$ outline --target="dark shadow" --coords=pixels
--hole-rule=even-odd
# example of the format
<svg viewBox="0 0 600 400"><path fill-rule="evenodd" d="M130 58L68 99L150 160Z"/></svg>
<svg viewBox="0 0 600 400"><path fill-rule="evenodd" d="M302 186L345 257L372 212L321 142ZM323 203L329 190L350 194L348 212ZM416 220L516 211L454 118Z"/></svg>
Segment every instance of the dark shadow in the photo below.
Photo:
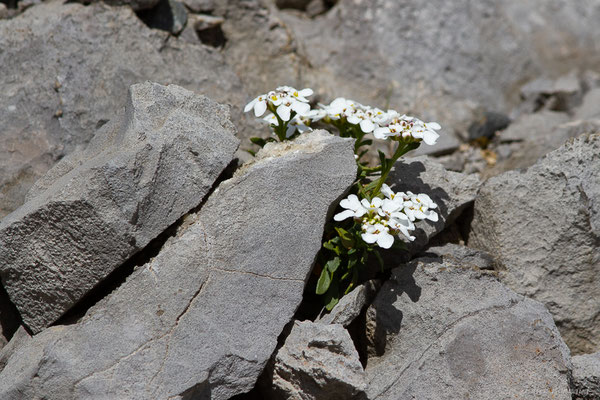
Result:
<svg viewBox="0 0 600 400"><path fill-rule="evenodd" d="M183 29L187 22L187 11L184 5L176 1L164 0L160 0L154 7L136 12L137 16L150 28L163 30L178 35Z"/></svg>
<svg viewBox="0 0 600 400"><path fill-rule="evenodd" d="M0 335L4 337L8 343L11 339L16 331L22 323L20 315L15 305L11 301L3 285L0 282Z"/></svg>
<svg viewBox="0 0 600 400"><path fill-rule="evenodd" d="M208 381L204 381L190 388L184 392L180 395L181 400L207 400L211 399L211 390L210 385Z"/></svg>
<svg viewBox="0 0 600 400"><path fill-rule="evenodd" d="M220 24L204 28L196 29L196 33L199 40L204 44L216 48L221 48L225 47L227 40L224 33L221 28Z"/></svg>
<svg viewBox="0 0 600 400"><path fill-rule="evenodd" d="M382 356L385 352L388 336L397 336L400 332L402 326L403 312L394 305L404 293L413 302L419 301L423 289L418 285L413 276L418 263L410 263L396 268L392 271L392 275L389 281L385 283L377 296L374 309L376 311L374 326L367 326L365 322L365 338L367 341L366 346L360 342L360 348L369 347L372 348L367 356Z"/></svg>
<svg viewBox="0 0 600 400"><path fill-rule="evenodd" d="M17 6L18 0L0 0L0 3L4 3L8 9L17 9Z"/></svg>

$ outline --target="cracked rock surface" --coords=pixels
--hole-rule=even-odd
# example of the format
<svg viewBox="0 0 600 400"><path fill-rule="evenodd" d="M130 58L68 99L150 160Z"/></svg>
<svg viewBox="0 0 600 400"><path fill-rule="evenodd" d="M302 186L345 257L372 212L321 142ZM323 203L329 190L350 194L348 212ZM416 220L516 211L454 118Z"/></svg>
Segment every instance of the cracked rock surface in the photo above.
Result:
<svg viewBox="0 0 600 400"><path fill-rule="evenodd" d="M75 153L59 164L35 188L36 197L0 221L0 276L10 298L21 314L24 323L35 333L52 323L116 268L191 209L199 205L222 171L232 160L239 143L234 136L235 128L230 121L227 107L175 85L165 86L148 82L131 86L128 104L123 118L107 125L98 134L85 152Z"/></svg>
<svg viewBox="0 0 600 400"><path fill-rule="evenodd" d="M292 143L272 145L265 149L255 162L243 168L231 179L221 183L198 213L189 215L177 234L168 241L156 257L136 270L124 284L88 311L84 318L74 325L50 327L14 351L0 375L0 398L61 400L99 398L130 399L227 399L252 388L276 346L278 335L291 319L302 298L302 292L321 242L322 230L331 205L340 197L354 180L356 172L352 141L332 136L322 131L316 131L302 136Z"/></svg>
<svg viewBox="0 0 600 400"><path fill-rule="evenodd" d="M573 357L573 377L572 382L573 400L592 400L600 398L600 352L597 353L581 355Z"/></svg>
<svg viewBox="0 0 600 400"><path fill-rule="evenodd" d="M524 172L510 171L488 180L482 187L475 202L472 230L469 236L469 244L489 252L498 260L500 280L519 293L531 297L545 304L552 314L566 342L574 353L594 352L600 345L600 327L597 322L600 317L600 283L597 278L600 268L600 133L582 135L549 154Z"/></svg>
<svg viewBox="0 0 600 400"><path fill-rule="evenodd" d="M442 257L422 257L393 270L391 279L385 283L367 313L367 336L372 344L366 370L369 384L367 392L368 399L491 399L507 398L536 399L540 398L571 399L568 375L571 366L569 352L545 307L540 303L517 294L500 283L490 273L477 269L477 258L471 257L463 264L460 253L451 247L438 252Z"/></svg>

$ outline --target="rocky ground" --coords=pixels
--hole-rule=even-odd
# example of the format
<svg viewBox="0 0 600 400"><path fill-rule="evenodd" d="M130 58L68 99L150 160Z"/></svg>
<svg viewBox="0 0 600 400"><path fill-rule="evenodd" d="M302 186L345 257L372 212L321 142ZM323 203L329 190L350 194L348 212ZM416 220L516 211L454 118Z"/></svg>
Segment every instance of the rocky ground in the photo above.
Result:
<svg viewBox="0 0 600 400"><path fill-rule="evenodd" d="M600 24L600 4L596 1L540 0L466 3L375 0L129 0L78 2L28 0L0 2L0 287L0 400L126 399L600 399ZM429 193L440 207L440 221L420 223L408 251L384 253L387 271L374 273L327 314L311 294L315 256L320 247L324 224L356 177L352 142L317 129L289 143L270 144L251 159L249 137L268 134L266 127L241 112L247 100L282 84L315 89L315 101L328 102L340 95L381 108L390 107L443 125L438 144L399 161L389 179L396 189Z"/></svg>

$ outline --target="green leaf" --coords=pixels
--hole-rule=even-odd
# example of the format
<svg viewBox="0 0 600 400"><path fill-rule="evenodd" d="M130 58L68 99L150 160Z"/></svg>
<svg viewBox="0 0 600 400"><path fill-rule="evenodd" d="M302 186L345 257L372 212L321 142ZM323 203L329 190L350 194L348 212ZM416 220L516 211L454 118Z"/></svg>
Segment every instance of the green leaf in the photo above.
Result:
<svg viewBox="0 0 600 400"><path fill-rule="evenodd" d="M353 235L351 234L347 231L342 228L337 227L335 228L338 233L340 238L341 238L342 244L345 248L349 249L353 247L355 243Z"/></svg>
<svg viewBox="0 0 600 400"><path fill-rule="evenodd" d="M332 240L329 241L324 243L323 242L323 247L334 252L335 254L340 255L341 253L341 249L336 245L332 243Z"/></svg>
<svg viewBox="0 0 600 400"><path fill-rule="evenodd" d="M326 263L325 268L329 270L332 274L336 271L339 266L341 262L341 259L338 257L334 257L334 258L330 260Z"/></svg>
<svg viewBox="0 0 600 400"><path fill-rule="evenodd" d="M337 281L334 281L331 285L328 291L325 296L325 306L326 310L331 311L331 310L339 301L339 290L338 286Z"/></svg>
<svg viewBox="0 0 600 400"><path fill-rule="evenodd" d="M373 142L373 140L370 139L362 141L359 147L361 147L367 145L371 145Z"/></svg>
<svg viewBox="0 0 600 400"><path fill-rule="evenodd" d="M250 140L252 143L257 145L261 147L264 147L267 142L265 139L258 137L251 137Z"/></svg>
<svg viewBox="0 0 600 400"><path fill-rule="evenodd" d="M386 164L387 160L386 155L380 150L378 150L379 157L380 159L380 163L382 167L382 169L385 169Z"/></svg>
<svg viewBox="0 0 600 400"><path fill-rule="evenodd" d="M331 276L327 268L328 267L324 267L318 280L316 290L316 294L321 295L325 293L326 293L330 286L331 282Z"/></svg>
<svg viewBox="0 0 600 400"><path fill-rule="evenodd" d="M256 156L256 152L251 150L245 149L246 152L250 154L254 157Z"/></svg>

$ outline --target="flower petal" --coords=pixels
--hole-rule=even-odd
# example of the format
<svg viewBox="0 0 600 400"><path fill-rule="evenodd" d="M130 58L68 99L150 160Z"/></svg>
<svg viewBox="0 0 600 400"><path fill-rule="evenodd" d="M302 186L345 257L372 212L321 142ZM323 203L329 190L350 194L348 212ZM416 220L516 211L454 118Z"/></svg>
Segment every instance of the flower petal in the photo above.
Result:
<svg viewBox="0 0 600 400"><path fill-rule="evenodd" d="M377 239L377 243L379 247L386 249L388 249L392 246L394 241L394 237L388 233L384 231L379 234Z"/></svg>
<svg viewBox="0 0 600 400"><path fill-rule="evenodd" d="M375 129L375 125L373 123L370 119L365 119L360 122L360 124L361 130L366 133L370 133L371 132Z"/></svg>
<svg viewBox="0 0 600 400"><path fill-rule="evenodd" d="M294 110L297 114L302 116L307 114L310 110L310 106L308 103L304 103L299 101L294 101L291 106L292 110Z"/></svg>
<svg viewBox="0 0 600 400"><path fill-rule="evenodd" d="M284 121L289 121L290 119L290 115L291 111L290 107L289 107L284 104L282 104L277 107L276 111L280 118Z"/></svg>
<svg viewBox="0 0 600 400"><path fill-rule="evenodd" d="M247 104L244 109L244 112L247 112L251 110L254 106L258 100L258 97L254 99Z"/></svg>
<svg viewBox="0 0 600 400"><path fill-rule="evenodd" d="M314 93L313 90L309 88L304 88L306 89L303 89L298 92L299 96L305 97L310 96Z"/></svg>
<svg viewBox="0 0 600 400"><path fill-rule="evenodd" d="M346 219L350 217L354 217L354 211L350 210L345 210L335 215L334 216L334 220L337 221L341 221Z"/></svg>
<svg viewBox="0 0 600 400"><path fill-rule="evenodd" d="M362 239L367 243L371 244L376 242L378 238L378 236L379 235L367 232L361 234Z"/></svg>
<svg viewBox="0 0 600 400"><path fill-rule="evenodd" d="M257 101L257 102L254 107L254 112L256 117L258 117L262 116L265 112L267 108L267 104L266 100L261 100L263 101Z"/></svg>

